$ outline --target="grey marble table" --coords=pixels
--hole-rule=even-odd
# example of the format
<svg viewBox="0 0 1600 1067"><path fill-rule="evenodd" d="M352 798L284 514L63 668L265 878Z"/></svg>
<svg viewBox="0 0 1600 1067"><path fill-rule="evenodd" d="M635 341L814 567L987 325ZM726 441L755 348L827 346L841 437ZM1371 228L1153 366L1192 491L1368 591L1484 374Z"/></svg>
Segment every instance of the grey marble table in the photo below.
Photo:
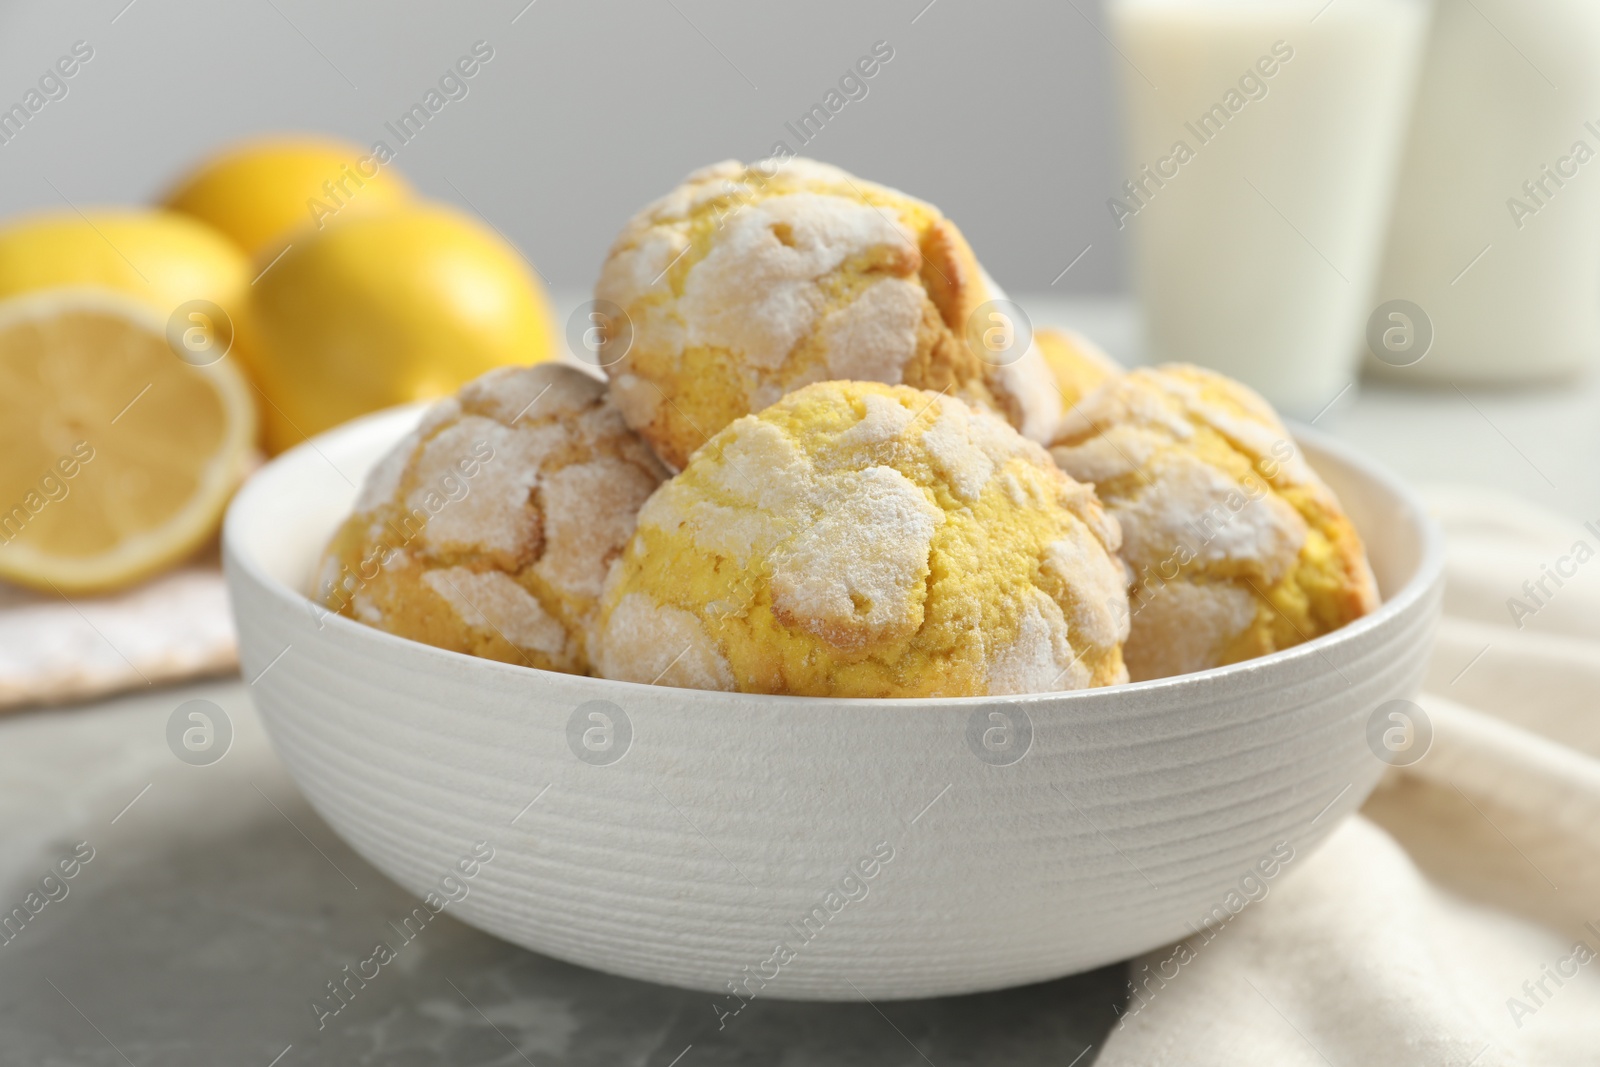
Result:
<svg viewBox="0 0 1600 1067"><path fill-rule="evenodd" d="M442 915L320 1030L312 1000L388 933L385 925L417 903L344 846L297 795L264 735L242 682L217 681L141 693L85 707L19 714L0 722L0 907L19 907L62 857L94 850L71 879L54 879L44 905L0 951L0 1064L32 1067L396 1065L634 1065L694 1067L717 1064L848 1065L1089 1064L1112 1023L1125 979L1120 965L1064 980L991 994L915 1002L811 1004L758 1000L719 1031L710 996L606 975L515 948ZM177 705L199 697L223 707L235 731L228 754L209 766L188 766L168 748L166 723Z"/></svg>

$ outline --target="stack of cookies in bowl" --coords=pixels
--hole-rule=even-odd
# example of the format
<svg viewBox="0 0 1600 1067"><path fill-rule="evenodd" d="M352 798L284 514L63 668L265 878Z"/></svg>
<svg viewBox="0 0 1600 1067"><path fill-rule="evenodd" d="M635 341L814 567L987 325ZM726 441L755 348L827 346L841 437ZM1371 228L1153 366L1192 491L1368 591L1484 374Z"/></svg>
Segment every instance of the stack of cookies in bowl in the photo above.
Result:
<svg viewBox="0 0 1600 1067"><path fill-rule="evenodd" d="M1240 383L1189 365L1123 370L1078 336L1021 328L957 228L933 206L819 163L793 158L707 167L632 218L610 250L594 295L604 380L560 363L496 370L436 404L373 470L323 558L314 595L331 610L391 633L455 651L554 671L689 688L820 697L956 697L1064 691L1165 677L1251 659L1334 631L1378 606L1377 588L1357 531L1268 404Z"/></svg>

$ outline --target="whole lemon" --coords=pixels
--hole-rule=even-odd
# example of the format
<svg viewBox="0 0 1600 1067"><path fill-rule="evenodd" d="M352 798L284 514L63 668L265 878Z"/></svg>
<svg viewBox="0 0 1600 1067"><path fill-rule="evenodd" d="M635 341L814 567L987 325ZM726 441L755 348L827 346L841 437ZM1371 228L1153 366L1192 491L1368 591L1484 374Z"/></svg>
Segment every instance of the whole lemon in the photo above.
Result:
<svg viewBox="0 0 1600 1067"><path fill-rule="evenodd" d="M295 136L253 138L216 154L185 175L163 201L166 207L194 216L224 233L249 255L275 256L300 228L320 228L335 217L373 209L386 209L414 198L410 184L378 156L356 144L331 138Z"/></svg>
<svg viewBox="0 0 1600 1067"><path fill-rule="evenodd" d="M47 213L25 217L0 229L0 299L47 288L101 286L133 297L165 317L187 302L198 300L214 301L231 316L238 315L250 275L248 262L235 246L209 227L183 215L159 210L135 209L97 209L81 214L75 211Z"/></svg>
<svg viewBox="0 0 1600 1067"><path fill-rule="evenodd" d="M548 302L541 286L518 252L487 227L451 208L427 201L380 212L368 212L306 236L257 279L252 289L248 354L257 383L269 401L263 412L267 448L274 453L358 415L398 404L446 395L495 366L543 362L554 353Z"/></svg>

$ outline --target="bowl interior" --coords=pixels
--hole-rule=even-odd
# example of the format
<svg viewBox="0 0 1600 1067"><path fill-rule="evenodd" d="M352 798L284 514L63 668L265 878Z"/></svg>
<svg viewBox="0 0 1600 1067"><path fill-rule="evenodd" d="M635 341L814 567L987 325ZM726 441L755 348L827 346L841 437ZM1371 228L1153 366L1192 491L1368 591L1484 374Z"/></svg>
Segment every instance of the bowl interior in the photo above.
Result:
<svg viewBox="0 0 1600 1067"><path fill-rule="evenodd" d="M367 473L400 438L414 427L429 404L424 402L379 412L350 422L286 452L256 474L230 510L225 537L239 561L253 565L291 591L303 594L311 590L315 565L333 533L349 513Z"/></svg>

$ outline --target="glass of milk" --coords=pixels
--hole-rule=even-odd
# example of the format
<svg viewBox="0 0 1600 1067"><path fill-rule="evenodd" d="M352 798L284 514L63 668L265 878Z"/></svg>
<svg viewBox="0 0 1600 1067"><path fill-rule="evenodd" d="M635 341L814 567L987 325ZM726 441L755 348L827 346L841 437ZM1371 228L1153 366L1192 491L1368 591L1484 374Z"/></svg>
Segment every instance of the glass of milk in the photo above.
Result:
<svg viewBox="0 0 1600 1067"><path fill-rule="evenodd" d="M1391 227L1376 307L1407 300L1422 341L1432 332L1432 349L1419 349L1404 328L1392 335L1396 345L1385 345L1377 329L1367 345L1371 367L1412 378L1464 382L1508 382L1563 378L1585 368L1600 352L1600 3L1595 0L1438 0Z"/></svg>
<svg viewBox="0 0 1600 1067"><path fill-rule="evenodd" d="M1254 386L1285 413L1313 418L1354 383L1430 9L1419 0L1108 0L1125 107L1125 177L1105 205L1118 228L1132 237L1136 283L1144 311L1148 356L1155 361L1189 361L1214 368Z"/></svg>

